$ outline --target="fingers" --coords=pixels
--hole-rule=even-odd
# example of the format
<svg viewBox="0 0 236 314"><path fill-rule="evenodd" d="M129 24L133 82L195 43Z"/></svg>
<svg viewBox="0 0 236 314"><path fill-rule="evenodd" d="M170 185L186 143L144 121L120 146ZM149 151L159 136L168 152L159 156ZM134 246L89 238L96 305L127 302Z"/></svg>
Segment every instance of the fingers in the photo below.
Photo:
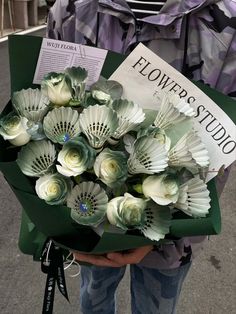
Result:
<svg viewBox="0 0 236 314"><path fill-rule="evenodd" d="M121 267L128 264L136 264L140 262L153 248L152 244L151 245L146 246L134 249L124 252L117 252L107 253L106 256L103 255L85 254L77 252L73 253L75 258L78 262L84 262L89 263L93 265L105 267Z"/></svg>
<svg viewBox="0 0 236 314"><path fill-rule="evenodd" d="M109 253L107 254L107 258L112 261L116 261L117 263L126 265L129 264L136 264L138 263L152 250L153 246L151 245L147 246L146 246L131 250L127 252L123 253L115 252Z"/></svg>
<svg viewBox="0 0 236 314"><path fill-rule="evenodd" d="M108 258L102 255L83 254L81 253L76 252L74 255L75 259L79 262L84 262L92 264L97 266L110 267L121 267L124 265L119 264L117 261L108 259Z"/></svg>

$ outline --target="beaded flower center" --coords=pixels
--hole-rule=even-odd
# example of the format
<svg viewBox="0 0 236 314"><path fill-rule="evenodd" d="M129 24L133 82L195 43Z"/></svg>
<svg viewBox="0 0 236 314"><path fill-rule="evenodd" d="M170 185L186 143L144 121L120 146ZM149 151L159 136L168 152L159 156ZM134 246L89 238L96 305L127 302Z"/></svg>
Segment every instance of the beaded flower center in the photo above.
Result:
<svg viewBox="0 0 236 314"><path fill-rule="evenodd" d="M86 200L82 200L79 205L79 209L82 213L86 213L90 211L92 209L92 205L90 201Z"/></svg>

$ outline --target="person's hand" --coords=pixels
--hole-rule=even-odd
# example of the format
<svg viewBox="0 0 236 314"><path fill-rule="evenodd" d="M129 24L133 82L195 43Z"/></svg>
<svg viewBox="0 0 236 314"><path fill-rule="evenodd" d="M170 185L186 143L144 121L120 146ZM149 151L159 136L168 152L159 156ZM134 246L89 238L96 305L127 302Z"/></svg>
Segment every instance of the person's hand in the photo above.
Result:
<svg viewBox="0 0 236 314"><path fill-rule="evenodd" d="M78 252L74 253L74 255L75 259L79 262L84 262L92 264L97 266L114 267L121 267L130 264L134 264L138 263L153 249L152 245L142 247L138 248L129 250L124 252L116 252L108 253L105 255L100 255L86 254Z"/></svg>
<svg viewBox="0 0 236 314"><path fill-rule="evenodd" d="M96 266L111 267L121 267L124 266L120 264L113 260L108 259L106 255L102 255L86 254L78 252L74 252L73 254L75 258L76 261L81 262L85 262Z"/></svg>
<svg viewBox="0 0 236 314"><path fill-rule="evenodd" d="M146 246L141 247L134 249L133 249L123 252L116 252L108 253L107 256L108 259L117 263L122 264L122 266L129 264L136 264L140 262L153 248L153 245L148 245Z"/></svg>

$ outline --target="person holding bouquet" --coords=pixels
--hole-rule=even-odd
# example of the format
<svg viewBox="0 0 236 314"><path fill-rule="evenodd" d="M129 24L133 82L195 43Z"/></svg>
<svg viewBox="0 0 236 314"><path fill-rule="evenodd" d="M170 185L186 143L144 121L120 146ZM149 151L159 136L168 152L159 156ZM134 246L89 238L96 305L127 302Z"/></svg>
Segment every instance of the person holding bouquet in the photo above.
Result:
<svg viewBox="0 0 236 314"><path fill-rule="evenodd" d="M123 54L127 54L141 42L188 78L205 83L231 97L236 97L236 5L234 0L172 0L162 1L88 0L57 0L49 12L47 33L48 37L97 47L114 51ZM190 267L192 258L200 251L205 237L172 238L168 243L155 247L151 245L123 252L109 253L101 256L77 253L75 255L76 260L93 264L93 266L82 266L81 277L81 309L83 313L100 313L107 314L115 312L115 291L125 272L126 265L130 264L131 278L131 293L132 313L155 313L166 314L175 313L177 301L181 290L182 284ZM226 169L223 176L217 176L217 188L220 196L227 178L230 169Z"/></svg>

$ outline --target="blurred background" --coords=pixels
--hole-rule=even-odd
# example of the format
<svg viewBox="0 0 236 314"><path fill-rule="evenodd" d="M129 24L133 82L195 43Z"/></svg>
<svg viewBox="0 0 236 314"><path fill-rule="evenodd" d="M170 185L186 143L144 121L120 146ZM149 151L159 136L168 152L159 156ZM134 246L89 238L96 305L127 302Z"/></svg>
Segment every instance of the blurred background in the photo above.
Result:
<svg viewBox="0 0 236 314"><path fill-rule="evenodd" d="M211 237L206 242L203 250L200 255L196 258L185 282L179 302L177 314L236 314L236 306L236 231L236 164L233 164L230 176L220 201L222 214L222 231L220 235ZM0 271L0 314L41 314L46 279L46 275L42 274L39 263L33 261L31 256L23 255L18 248L18 238L20 223L21 207L1 174L0 175ZM4 6L5 14L9 19L5 21L2 39L0 43L0 112L4 108L10 97L10 84L8 58L8 46L6 34L13 31L10 24L7 0ZM54 314L70 314L79 313L79 277L71 278L66 274L70 304L66 302L60 294L56 292L54 308ZM15 28L29 32L35 36L45 36L45 25L46 7L44 1L33 8L38 10L34 21L30 20L30 6L36 0L25 1L27 5L27 12L23 10L27 21L27 26L18 27L15 20ZM117 297L118 307L118 314L130 314L129 272L127 271L118 291ZM10 0L15 4L21 0ZM32 25L35 21L36 25Z"/></svg>
<svg viewBox="0 0 236 314"><path fill-rule="evenodd" d="M46 23L46 18L48 9L55 0L0 0L1 9L0 20L0 41L6 39L7 35L16 32L26 31L38 28Z"/></svg>

